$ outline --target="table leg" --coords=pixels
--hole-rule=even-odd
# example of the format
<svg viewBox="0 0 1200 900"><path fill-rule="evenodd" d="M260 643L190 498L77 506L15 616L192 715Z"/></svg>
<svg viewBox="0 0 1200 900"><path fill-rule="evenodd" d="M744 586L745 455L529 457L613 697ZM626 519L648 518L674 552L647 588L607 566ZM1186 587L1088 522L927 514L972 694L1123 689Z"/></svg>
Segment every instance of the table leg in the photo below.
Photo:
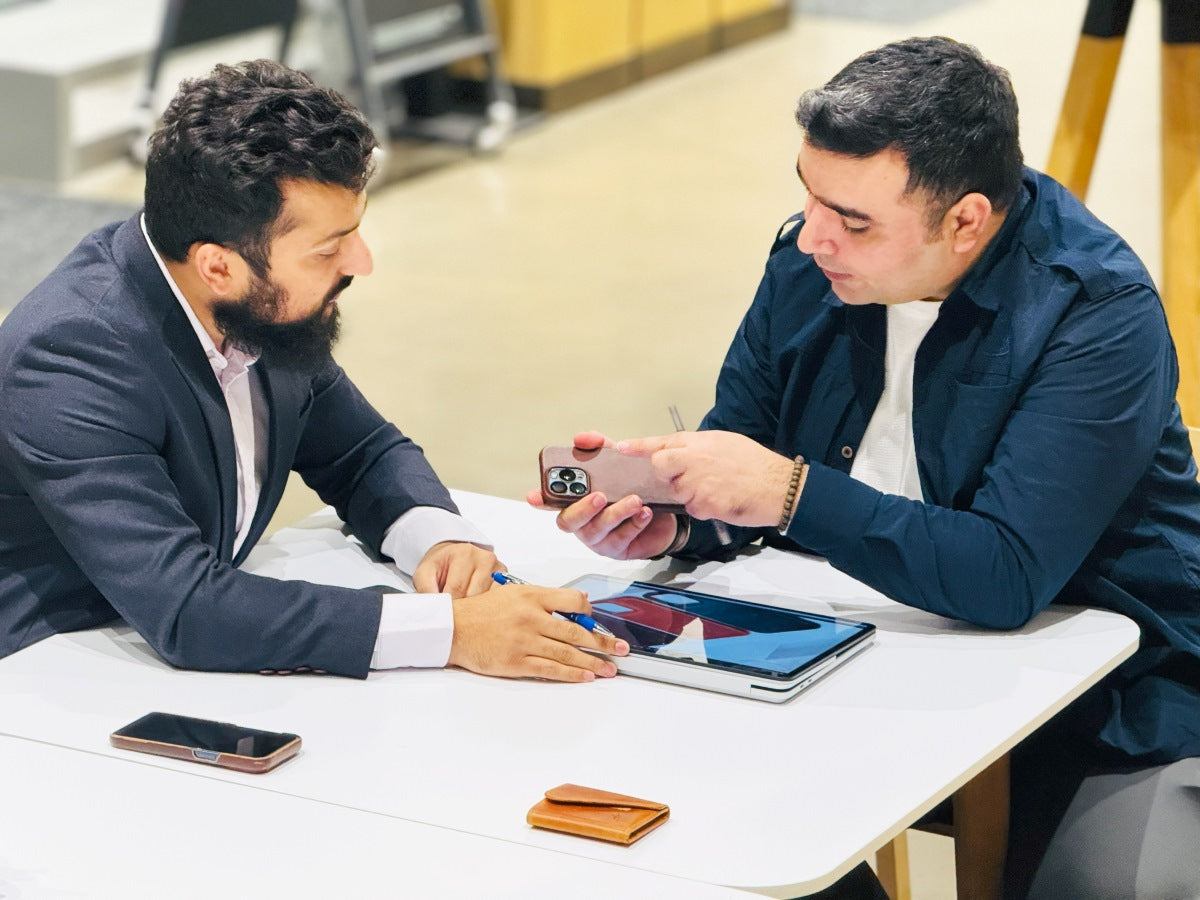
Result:
<svg viewBox="0 0 1200 900"><path fill-rule="evenodd" d="M958 900L998 900L1002 892L1009 820L1009 756L1005 755L957 791L953 798L953 808L957 894Z"/></svg>
<svg viewBox="0 0 1200 900"><path fill-rule="evenodd" d="M876 874L890 900L912 900L909 864L907 830L899 834L888 844L878 850L876 854Z"/></svg>

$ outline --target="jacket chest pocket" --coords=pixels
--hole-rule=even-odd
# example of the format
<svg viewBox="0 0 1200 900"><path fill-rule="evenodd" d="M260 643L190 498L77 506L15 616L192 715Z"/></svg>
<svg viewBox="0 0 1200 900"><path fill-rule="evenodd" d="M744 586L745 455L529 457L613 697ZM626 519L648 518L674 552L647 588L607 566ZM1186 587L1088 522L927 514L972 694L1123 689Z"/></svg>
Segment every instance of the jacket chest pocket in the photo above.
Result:
<svg viewBox="0 0 1200 900"><path fill-rule="evenodd" d="M914 410L914 434L919 450L918 457L925 457L927 470L923 482L930 499L939 505L960 509L968 507L981 483L983 470L991 460L998 440L1015 405L1019 383L1005 375L978 373L979 383L958 379L951 383L940 403L934 398L919 410ZM933 452L921 453L923 447ZM978 375L972 372L967 378Z"/></svg>

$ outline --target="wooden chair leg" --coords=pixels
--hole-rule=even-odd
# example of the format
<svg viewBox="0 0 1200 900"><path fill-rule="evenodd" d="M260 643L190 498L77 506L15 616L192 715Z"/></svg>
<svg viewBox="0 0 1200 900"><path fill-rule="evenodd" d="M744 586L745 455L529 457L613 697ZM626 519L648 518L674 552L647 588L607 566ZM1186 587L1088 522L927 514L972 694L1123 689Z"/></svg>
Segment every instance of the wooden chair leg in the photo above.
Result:
<svg viewBox="0 0 1200 900"><path fill-rule="evenodd" d="M876 873L890 900L912 900L910 879L907 832L901 832L889 844L877 851L876 858Z"/></svg>
<svg viewBox="0 0 1200 900"><path fill-rule="evenodd" d="M979 774L953 796L953 806L957 894L958 900L998 900L1002 892L1009 820L1009 757L1005 755Z"/></svg>
<svg viewBox="0 0 1200 900"><path fill-rule="evenodd" d="M1161 63L1162 145L1162 226L1163 262L1162 295L1179 360L1180 376L1178 399L1185 422L1200 424L1200 0L1163 0L1163 39Z"/></svg>
<svg viewBox="0 0 1200 900"><path fill-rule="evenodd" d="M1085 199L1132 9L1133 0L1090 0L1074 58L1046 170L1049 175L1062 183L1080 199Z"/></svg>

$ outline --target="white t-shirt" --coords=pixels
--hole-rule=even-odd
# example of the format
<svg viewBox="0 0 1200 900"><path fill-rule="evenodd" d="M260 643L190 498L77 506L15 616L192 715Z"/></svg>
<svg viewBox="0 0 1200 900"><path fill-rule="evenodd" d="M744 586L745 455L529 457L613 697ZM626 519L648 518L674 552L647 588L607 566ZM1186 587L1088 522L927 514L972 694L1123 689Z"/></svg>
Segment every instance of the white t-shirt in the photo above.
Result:
<svg viewBox="0 0 1200 900"><path fill-rule="evenodd" d="M850 473L852 477L885 493L923 500L916 460L912 421L914 360L919 346L936 319L942 305L941 301L915 301L888 306L884 385L879 402L869 422Z"/></svg>

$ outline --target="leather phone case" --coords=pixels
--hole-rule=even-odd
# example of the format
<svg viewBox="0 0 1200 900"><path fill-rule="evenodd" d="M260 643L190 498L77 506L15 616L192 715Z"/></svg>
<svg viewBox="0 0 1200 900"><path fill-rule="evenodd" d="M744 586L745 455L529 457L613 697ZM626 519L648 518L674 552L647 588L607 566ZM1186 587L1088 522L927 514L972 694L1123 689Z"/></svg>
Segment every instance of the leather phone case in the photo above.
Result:
<svg viewBox="0 0 1200 900"><path fill-rule="evenodd" d="M545 797L532 807L527 814L527 823L536 827L628 845L633 843L667 821L670 809L665 804L624 795L571 784L564 784L545 792Z"/></svg>
<svg viewBox="0 0 1200 900"><path fill-rule="evenodd" d="M539 460L542 499L547 506L558 508L566 507L592 492L603 492L610 503L630 494L637 494L644 504L658 511L682 513L685 507L671 497L671 485L658 477L647 457L625 456L610 448L587 450L562 446L551 446L541 449ZM568 479L550 479L551 470L567 469L573 475Z"/></svg>

